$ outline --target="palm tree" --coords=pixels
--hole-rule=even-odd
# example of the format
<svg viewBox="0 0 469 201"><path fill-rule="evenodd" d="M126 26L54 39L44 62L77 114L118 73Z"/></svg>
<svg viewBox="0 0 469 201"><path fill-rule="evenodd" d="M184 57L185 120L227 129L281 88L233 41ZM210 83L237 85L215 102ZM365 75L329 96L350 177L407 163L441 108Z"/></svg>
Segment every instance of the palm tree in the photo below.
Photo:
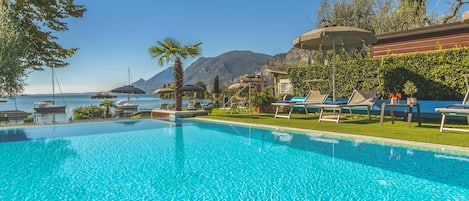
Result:
<svg viewBox="0 0 469 201"><path fill-rule="evenodd" d="M114 101L108 100L104 100L98 104L100 105L98 106L104 107L102 106L106 107L105 113L104 116L106 119L109 115L110 117L110 107L114 107L115 106L113 102Z"/></svg>
<svg viewBox="0 0 469 201"><path fill-rule="evenodd" d="M170 65L170 63L174 64L174 87L175 109L177 111L182 111L182 91L181 89L183 85L183 70L181 60L181 58L185 59L189 56L194 57L202 54L199 46L203 43L200 42L193 45L188 45L182 46L179 42L172 38L165 38L163 42L157 41L157 45L152 46L149 48L149 52L152 58L158 58L158 63L161 67L165 62Z"/></svg>

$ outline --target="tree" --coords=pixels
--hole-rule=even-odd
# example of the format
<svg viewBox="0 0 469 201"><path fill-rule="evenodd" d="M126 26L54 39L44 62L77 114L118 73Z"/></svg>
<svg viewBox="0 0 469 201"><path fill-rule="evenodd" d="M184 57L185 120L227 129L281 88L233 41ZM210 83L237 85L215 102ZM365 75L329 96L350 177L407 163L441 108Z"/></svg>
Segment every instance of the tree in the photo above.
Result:
<svg viewBox="0 0 469 201"><path fill-rule="evenodd" d="M432 15L426 15L426 2L421 0L401 0L398 5L395 1L389 0L384 0L381 4L376 13L376 14L371 23L373 28L372 30L377 34L389 33L393 32L402 31L413 29L435 24L435 17Z"/></svg>
<svg viewBox="0 0 469 201"><path fill-rule="evenodd" d="M340 0L336 2L332 5L330 5L330 1L326 0L322 0L320 6L316 11L318 22L318 28L320 27L332 25L348 26L357 27L369 30L372 30L370 23L374 15L373 11L375 0L349 0L351 1Z"/></svg>
<svg viewBox="0 0 469 201"><path fill-rule="evenodd" d="M220 92L219 81L219 77L217 74L216 77L214 78L213 89L213 93L215 94L219 94Z"/></svg>
<svg viewBox="0 0 469 201"><path fill-rule="evenodd" d="M8 20L12 13L8 9L8 4L6 4L0 0L0 95L6 94L12 96L17 93L23 90L24 86L24 82L23 78L26 74L25 70L22 66L22 60L21 58L25 51L23 47L20 33L18 29L18 23Z"/></svg>
<svg viewBox="0 0 469 201"><path fill-rule="evenodd" d="M175 109L177 111L182 111L182 91L181 89L183 85L183 71L181 59L185 59L189 56L193 57L197 56L201 54L201 50L199 46L203 43L200 42L192 45L186 45L182 46L179 42L172 38L167 38L162 42L157 40L157 45L152 46L149 48L149 52L152 58L158 58L158 63L161 67L165 62L174 64L174 87Z"/></svg>
<svg viewBox="0 0 469 201"><path fill-rule="evenodd" d="M98 106L105 107L106 107L105 114L104 112L104 117L106 118L111 116L110 109L110 107L114 107L116 105L112 102L114 101L108 100L104 100L98 104L100 105Z"/></svg>
<svg viewBox="0 0 469 201"><path fill-rule="evenodd" d="M448 14L445 16L441 17L441 18L439 21L444 24L454 21L459 19L458 16L460 13L460 8L465 4L469 4L469 1L467 0L452 0L454 1L450 1L446 2L449 4Z"/></svg>
<svg viewBox="0 0 469 201"><path fill-rule="evenodd" d="M200 99L204 99L205 97L205 92L207 91L207 87L205 83L201 81L200 81L196 83L195 82L195 86L197 86L203 89L203 91L199 92L197 92L197 98Z"/></svg>
<svg viewBox="0 0 469 201"><path fill-rule="evenodd" d="M322 0L320 6L316 11L318 22L318 27L338 25L343 26L349 26L356 27L372 31L376 34L380 34L417 28L434 23L436 19L431 15L426 15L426 0L402 0L398 1L392 0L340 0L334 1L326 0ZM350 50L345 50L339 47L337 48L336 61L364 58L370 54L370 46L357 48ZM312 51L312 62L321 64L325 60L332 61L332 51Z"/></svg>
<svg viewBox="0 0 469 201"><path fill-rule="evenodd" d="M20 34L22 41L22 47L26 50L22 56L22 65L27 68L32 68L36 70L42 70L42 66L55 67L63 67L67 65L65 59L72 56L78 48L64 48L55 41L59 38L52 33L68 30L66 19L70 17L77 18L82 17L86 10L84 5L75 5L73 0L43 0L39 1L35 0L0 0L1 4L8 7L12 14L9 16L8 20L19 25L17 28Z"/></svg>
<svg viewBox="0 0 469 201"><path fill-rule="evenodd" d="M377 34L387 33L423 27L424 26L436 24L436 17L432 14L426 14L426 0L402 0L398 1L394 0L339 0L332 4L332 6L328 0L323 0L317 11L318 25L320 27L327 25L338 25L358 27L372 31Z"/></svg>

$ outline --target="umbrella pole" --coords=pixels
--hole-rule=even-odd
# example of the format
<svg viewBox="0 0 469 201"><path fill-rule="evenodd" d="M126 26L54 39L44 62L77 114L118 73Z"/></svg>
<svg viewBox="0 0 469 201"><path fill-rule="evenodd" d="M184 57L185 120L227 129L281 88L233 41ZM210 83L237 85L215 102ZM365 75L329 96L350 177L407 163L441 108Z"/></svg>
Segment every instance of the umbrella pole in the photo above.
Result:
<svg viewBox="0 0 469 201"><path fill-rule="evenodd" d="M251 100L250 102L251 96L251 87L249 82L248 85L248 103L249 109L248 110L248 114L251 114Z"/></svg>
<svg viewBox="0 0 469 201"><path fill-rule="evenodd" d="M333 57L332 60L333 63L332 68L332 84L333 98L333 102L337 101L336 100L335 82L335 70L336 72L335 65L335 39L334 35L331 36L332 42Z"/></svg>

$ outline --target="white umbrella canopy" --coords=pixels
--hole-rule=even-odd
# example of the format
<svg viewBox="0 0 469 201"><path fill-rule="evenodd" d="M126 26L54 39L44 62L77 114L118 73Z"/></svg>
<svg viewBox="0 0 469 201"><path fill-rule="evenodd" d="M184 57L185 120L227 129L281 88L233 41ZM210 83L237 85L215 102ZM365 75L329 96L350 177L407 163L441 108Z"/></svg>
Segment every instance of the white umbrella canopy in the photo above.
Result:
<svg viewBox="0 0 469 201"><path fill-rule="evenodd" d="M0 98L0 102L7 102L7 100L3 98Z"/></svg>
<svg viewBox="0 0 469 201"><path fill-rule="evenodd" d="M155 94L161 94L170 93L174 92L174 89L166 88L159 88L161 89L157 89L152 93Z"/></svg>
<svg viewBox="0 0 469 201"><path fill-rule="evenodd" d="M329 26L316 29L305 33L301 35L293 41L293 46L297 48L303 49L316 50L333 50L333 63L335 63L335 50L336 46L340 47L347 48L347 49L360 47L371 44L375 43L377 40L376 36L370 31L363 29L354 27L344 26ZM332 69L332 85L333 101L337 100L336 99L335 92L335 64L333 64Z"/></svg>
<svg viewBox="0 0 469 201"><path fill-rule="evenodd" d="M227 88L231 90L232 89L238 89L246 87L246 86L250 84L248 83L235 83L231 85ZM252 83L250 87L253 88L256 86L253 84Z"/></svg>

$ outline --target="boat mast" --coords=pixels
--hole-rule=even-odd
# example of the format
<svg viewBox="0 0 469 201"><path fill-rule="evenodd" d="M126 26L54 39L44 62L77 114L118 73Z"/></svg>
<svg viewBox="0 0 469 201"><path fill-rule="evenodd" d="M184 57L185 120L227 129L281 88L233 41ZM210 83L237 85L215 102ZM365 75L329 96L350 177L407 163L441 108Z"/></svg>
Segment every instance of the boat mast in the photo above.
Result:
<svg viewBox="0 0 469 201"><path fill-rule="evenodd" d="M130 88L130 78L131 80L130 75L130 68L128 68L128 85ZM128 93L128 101L126 102L130 103L130 93Z"/></svg>
<svg viewBox="0 0 469 201"><path fill-rule="evenodd" d="M52 75L52 104L55 105L55 91L54 76L55 76L54 73L54 67L51 67L52 71L51 69Z"/></svg>
<svg viewBox="0 0 469 201"><path fill-rule="evenodd" d="M130 75L130 67L128 70L128 84L130 87L130 78L131 80Z"/></svg>

